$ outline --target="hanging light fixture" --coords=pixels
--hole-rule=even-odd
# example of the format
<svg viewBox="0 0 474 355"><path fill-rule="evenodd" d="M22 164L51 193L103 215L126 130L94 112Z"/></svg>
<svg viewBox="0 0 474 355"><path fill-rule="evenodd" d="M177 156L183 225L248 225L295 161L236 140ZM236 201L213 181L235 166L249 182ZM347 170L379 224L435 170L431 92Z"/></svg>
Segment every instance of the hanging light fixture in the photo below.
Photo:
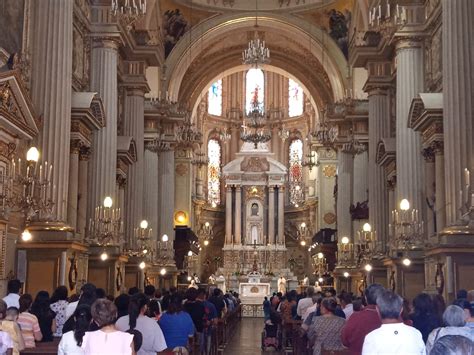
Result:
<svg viewBox="0 0 474 355"><path fill-rule="evenodd" d="M129 25L145 15L147 8L147 0L111 0L111 11L113 15L122 20L128 25Z"/></svg>
<svg viewBox="0 0 474 355"><path fill-rule="evenodd" d="M266 48L265 41L258 38L258 0L256 1L255 26L254 24L255 32L254 39L250 40L248 44L248 48L242 52L242 63L247 65L251 65L255 67L261 65L270 63L270 49Z"/></svg>
<svg viewBox="0 0 474 355"><path fill-rule="evenodd" d="M405 250L415 249L423 246L424 239L424 222L419 220L419 212L417 209L411 208L409 201L406 199L402 199L399 205L399 209L392 210L391 217L392 221L389 225L389 230L392 236L392 246L394 249Z"/></svg>
<svg viewBox="0 0 474 355"><path fill-rule="evenodd" d="M269 141L272 136L271 132L267 128L267 124L265 115L258 100L258 93L252 100L251 105L252 109L247 115L245 119L242 127L240 136L241 140L245 142L249 142L254 144L254 148L257 149L259 143L265 143Z"/></svg>
<svg viewBox="0 0 474 355"><path fill-rule="evenodd" d="M94 244L103 246L110 245L120 245L120 237L123 233L123 223L120 208L112 208L113 202L111 197L108 196L104 198L103 205L95 208L94 213L94 218L89 220L88 241Z"/></svg>

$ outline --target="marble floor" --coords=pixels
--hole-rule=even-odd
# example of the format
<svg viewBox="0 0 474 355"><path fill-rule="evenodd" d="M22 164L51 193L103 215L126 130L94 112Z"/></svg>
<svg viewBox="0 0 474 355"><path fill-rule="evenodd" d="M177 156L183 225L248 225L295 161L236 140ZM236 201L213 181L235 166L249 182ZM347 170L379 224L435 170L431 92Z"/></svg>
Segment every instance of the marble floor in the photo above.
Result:
<svg viewBox="0 0 474 355"><path fill-rule="evenodd" d="M243 355L266 354L282 354L279 352L266 351L262 353L261 348L261 335L263 328L263 318L242 318L242 319L236 330L224 351L224 354L229 355L238 355L245 354Z"/></svg>

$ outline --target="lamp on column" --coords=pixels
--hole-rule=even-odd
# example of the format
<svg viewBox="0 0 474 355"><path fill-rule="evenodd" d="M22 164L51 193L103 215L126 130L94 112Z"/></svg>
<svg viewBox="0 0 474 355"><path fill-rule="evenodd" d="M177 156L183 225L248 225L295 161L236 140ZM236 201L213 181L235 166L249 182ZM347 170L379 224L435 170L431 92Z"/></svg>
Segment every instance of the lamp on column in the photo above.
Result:
<svg viewBox="0 0 474 355"><path fill-rule="evenodd" d="M354 252L354 245L347 236L341 237L341 241L338 245L337 259L339 267L340 266L351 267L355 267L356 265L356 260Z"/></svg>
<svg viewBox="0 0 474 355"><path fill-rule="evenodd" d="M394 249L405 250L415 249L421 247L424 241L423 235L424 231L424 222L419 220L419 210L411 208L409 201L406 199L402 199L399 205L399 209L392 210L391 217L391 224L389 224L389 229L392 236L392 245Z"/></svg>
<svg viewBox="0 0 474 355"><path fill-rule="evenodd" d="M136 240L136 244L134 247L132 242L130 248L125 251L126 254L132 257L142 257L147 259L151 258L154 253L152 239L152 228L149 228L148 222L146 220L142 220L139 227L134 228L134 240Z"/></svg>
<svg viewBox="0 0 474 355"><path fill-rule="evenodd" d="M313 258L313 261L314 273L318 275L319 278L328 273L328 266L327 261L323 253L319 252L320 253L317 253L315 258Z"/></svg>
<svg viewBox="0 0 474 355"><path fill-rule="evenodd" d="M306 246L307 241L307 237L309 233L309 229L306 223L304 222L303 222L298 226L297 231L297 239L300 245L304 247L305 246Z"/></svg>
<svg viewBox="0 0 474 355"><path fill-rule="evenodd" d="M159 265L164 267L165 266L169 264L172 258L171 254L172 250L170 244L169 238L167 234L163 234L161 238L161 240L157 241L157 246L155 256L155 264Z"/></svg>
<svg viewBox="0 0 474 355"><path fill-rule="evenodd" d="M310 152L306 154L306 158L302 165L309 168L309 172L310 170L311 172L312 168L317 167L321 164L320 163L318 159L316 151L310 150Z"/></svg>
<svg viewBox="0 0 474 355"><path fill-rule="evenodd" d="M362 262L371 260L375 254L376 250L375 241L376 243L376 231L372 231L372 227L369 223L365 223L362 227L362 230L357 232L356 246L357 260L358 264L361 264Z"/></svg>
<svg viewBox="0 0 474 355"><path fill-rule="evenodd" d="M102 246L115 245L120 245L120 237L123 233L123 223L120 208L112 208L113 202L111 197L108 196L104 198L103 205L95 208L94 213L94 218L89 220L89 228L88 239L91 243Z"/></svg>
<svg viewBox="0 0 474 355"><path fill-rule="evenodd" d="M203 244L204 246L208 246L213 238L213 232L212 227L210 223L206 221L202 226L200 231L200 235L203 240Z"/></svg>

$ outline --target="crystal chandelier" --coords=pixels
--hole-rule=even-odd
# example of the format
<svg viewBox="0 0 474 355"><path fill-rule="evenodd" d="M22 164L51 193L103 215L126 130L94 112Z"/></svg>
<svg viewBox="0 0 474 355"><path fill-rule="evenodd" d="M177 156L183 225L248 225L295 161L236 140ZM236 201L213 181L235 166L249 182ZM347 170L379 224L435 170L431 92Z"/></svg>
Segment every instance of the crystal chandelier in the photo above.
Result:
<svg viewBox="0 0 474 355"><path fill-rule="evenodd" d="M372 227L369 223L366 223L362 226L362 230L358 231L356 235L356 245L357 261L360 266L364 262L368 262L375 256L376 252L376 248L375 244L376 240L376 231L372 231Z"/></svg>
<svg viewBox="0 0 474 355"><path fill-rule="evenodd" d="M120 237L123 233L123 223L120 208L112 208L113 203L112 198L107 196L104 200L102 206L97 206L94 211L94 218L89 220L89 229L88 238L91 243L102 246L115 245L120 245Z"/></svg>
<svg viewBox="0 0 474 355"><path fill-rule="evenodd" d="M333 147L336 140L338 136L338 131L336 127L330 125L326 122L325 115L325 111L324 113L323 120L317 124L316 128L312 133L311 131L311 136L321 144L326 147Z"/></svg>
<svg viewBox="0 0 474 355"><path fill-rule="evenodd" d="M203 244L204 246L208 246L213 238L213 231L212 227L210 223L206 221L202 226L200 232L199 231L200 236L203 240Z"/></svg>
<svg viewBox="0 0 474 355"><path fill-rule="evenodd" d="M352 128L350 131L351 137L350 141L348 143L344 144L343 151L353 155L353 156L358 155L362 153L366 150L366 146L358 140L356 139L354 134L353 133Z"/></svg>
<svg viewBox="0 0 474 355"><path fill-rule="evenodd" d="M42 219L48 220L52 217L53 200L57 186L51 184L51 179L53 170L53 166L46 161L38 164L39 158L39 152L37 148L31 147L27 153L25 162L20 157L16 161L12 159L6 176L0 173L0 191L1 207L3 215L8 214L8 212L20 212L24 214L27 223L37 216Z"/></svg>
<svg viewBox="0 0 474 355"><path fill-rule="evenodd" d="M308 167L311 172L312 168L317 167L321 164L320 163L318 159L317 154L316 152L311 150L310 152L306 154L306 158L304 162L301 164L305 167Z"/></svg>
<svg viewBox="0 0 474 355"><path fill-rule="evenodd" d="M402 199L399 205L399 209L392 210L391 217L391 224L389 224L389 230L392 237L392 245L394 249L403 250L415 249L423 246L424 222L419 220L419 211L416 209L410 209L410 202L406 199Z"/></svg>
<svg viewBox="0 0 474 355"><path fill-rule="evenodd" d="M209 160L206 155L202 150L202 146L203 145L199 144L199 150L194 153L194 156L191 162L191 163L199 168L199 169L204 166L207 166L209 162Z"/></svg>
<svg viewBox="0 0 474 355"><path fill-rule="evenodd" d="M255 27L255 34L254 39L249 41L248 48L242 52L242 63L247 65L251 65L257 67L260 65L270 63L270 49L266 48L265 41L258 38L258 0L256 0Z"/></svg>
<svg viewBox="0 0 474 355"><path fill-rule="evenodd" d="M344 236L338 244L337 259L339 266L348 267L356 267L357 263L356 257L354 251L354 244L350 242L350 237Z"/></svg>
<svg viewBox="0 0 474 355"><path fill-rule="evenodd" d="M280 127L278 133L279 138L284 142L285 141L289 138L290 133L289 130L285 129L282 127Z"/></svg>
<svg viewBox="0 0 474 355"><path fill-rule="evenodd" d="M231 138L231 133L226 129L224 130L223 130L219 133L219 137L222 142L227 143Z"/></svg>
<svg viewBox="0 0 474 355"><path fill-rule="evenodd" d="M157 246L154 260L154 264L164 267L172 263L173 259L173 248L169 239L168 235L164 234L161 238L161 240L157 241ZM166 269L161 269L160 274L165 275L161 272Z"/></svg>
<svg viewBox="0 0 474 355"><path fill-rule="evenodd" d="M297 231L297 240L298 240L300 245L304 247L306 245L309 233L310 233L309 229L306 223L304 222L303 222L298 226Z"/></svg>
<svg viewBox="0 0 474 355"><path fill-rule="evenodd" d="M328 264L326 259L323 253L321 252L320 252L316 254L316 258L313 258L313 262L314 274L317 274L319 278L328 273ZM321 282L323 281L318 281Z"/></svg>
<svg viewBox="0 0 474 355"><path fill-rule="evenodd" d="M111 11L113 15L122 19L128 24L130 24L134 22L138 19L146 14L147 6L147 0L111 0Z"/></svg>
<svg viewBox="0 0 474 355"><path fill-rule="evenodd" d="M124 252L128 255L134 257L141 257L146 258L153 255L153 249L151 241L152 241L152 228L149 228L148 222L146 220L142 220L139 227L134 228L134 240L136 240L136 247L128 249Z"/></svg>
<svg viewBox="0 0 474 355"><path fill-rule="evenodd" d="M241 140L245 142L249 142L254 144L255 149L257 149L259 143L264 143L268 142L271 138L271 134L266 128L267 125L265 116L260 108L260 104L257 97L252 102L252 108L246 117L244 121L240 135Z"/></svg>
<svg viewBox="0 0 474 355"><path fill-rule="evenodd" d="M179 145L185 147L192 147L192 145L202 140L202 133L196 128L194 124L191 123L191 119L189 113L185 118L184 122L176 127L175 132L175 138L178 144Z"/></svg>

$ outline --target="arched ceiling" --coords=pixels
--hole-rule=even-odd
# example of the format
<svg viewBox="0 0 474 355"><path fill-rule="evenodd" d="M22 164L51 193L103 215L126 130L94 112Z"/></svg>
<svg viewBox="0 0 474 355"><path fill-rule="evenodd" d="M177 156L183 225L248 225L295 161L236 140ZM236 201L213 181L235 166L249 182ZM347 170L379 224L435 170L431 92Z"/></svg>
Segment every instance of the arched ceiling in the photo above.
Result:
<svg viewBox="0 0 474 355"><path fill-rule="evenodd" d="M229 11L254 11L258 4L258 10L263 11L279 11L283 12L294 11L299 11L326 6L337 1L337 0L271 0L202 0L177 0L177 2L188 5L192 4L194 7L202 9L222 12Z"/></svg>
<svg viewBox="0 0 474 355"><path fill-rule="evenodd" d="M337 45L326 32L298 18L273 14L265 14L258 19L258 29L259 37L264 39L271 52L271 66L283 70L302 84L317 106L322 107L326 104L341 99L347 86L347 61ZM189 110L194 107L201 94L216 77L222 76L223 72L240 67L242 51L254 35L254 25L255 17L248 13L243 15L234 14L217 16L209 19L194 27L182 37L166 60L165 77L171 100L187 103Z"/></svg>

